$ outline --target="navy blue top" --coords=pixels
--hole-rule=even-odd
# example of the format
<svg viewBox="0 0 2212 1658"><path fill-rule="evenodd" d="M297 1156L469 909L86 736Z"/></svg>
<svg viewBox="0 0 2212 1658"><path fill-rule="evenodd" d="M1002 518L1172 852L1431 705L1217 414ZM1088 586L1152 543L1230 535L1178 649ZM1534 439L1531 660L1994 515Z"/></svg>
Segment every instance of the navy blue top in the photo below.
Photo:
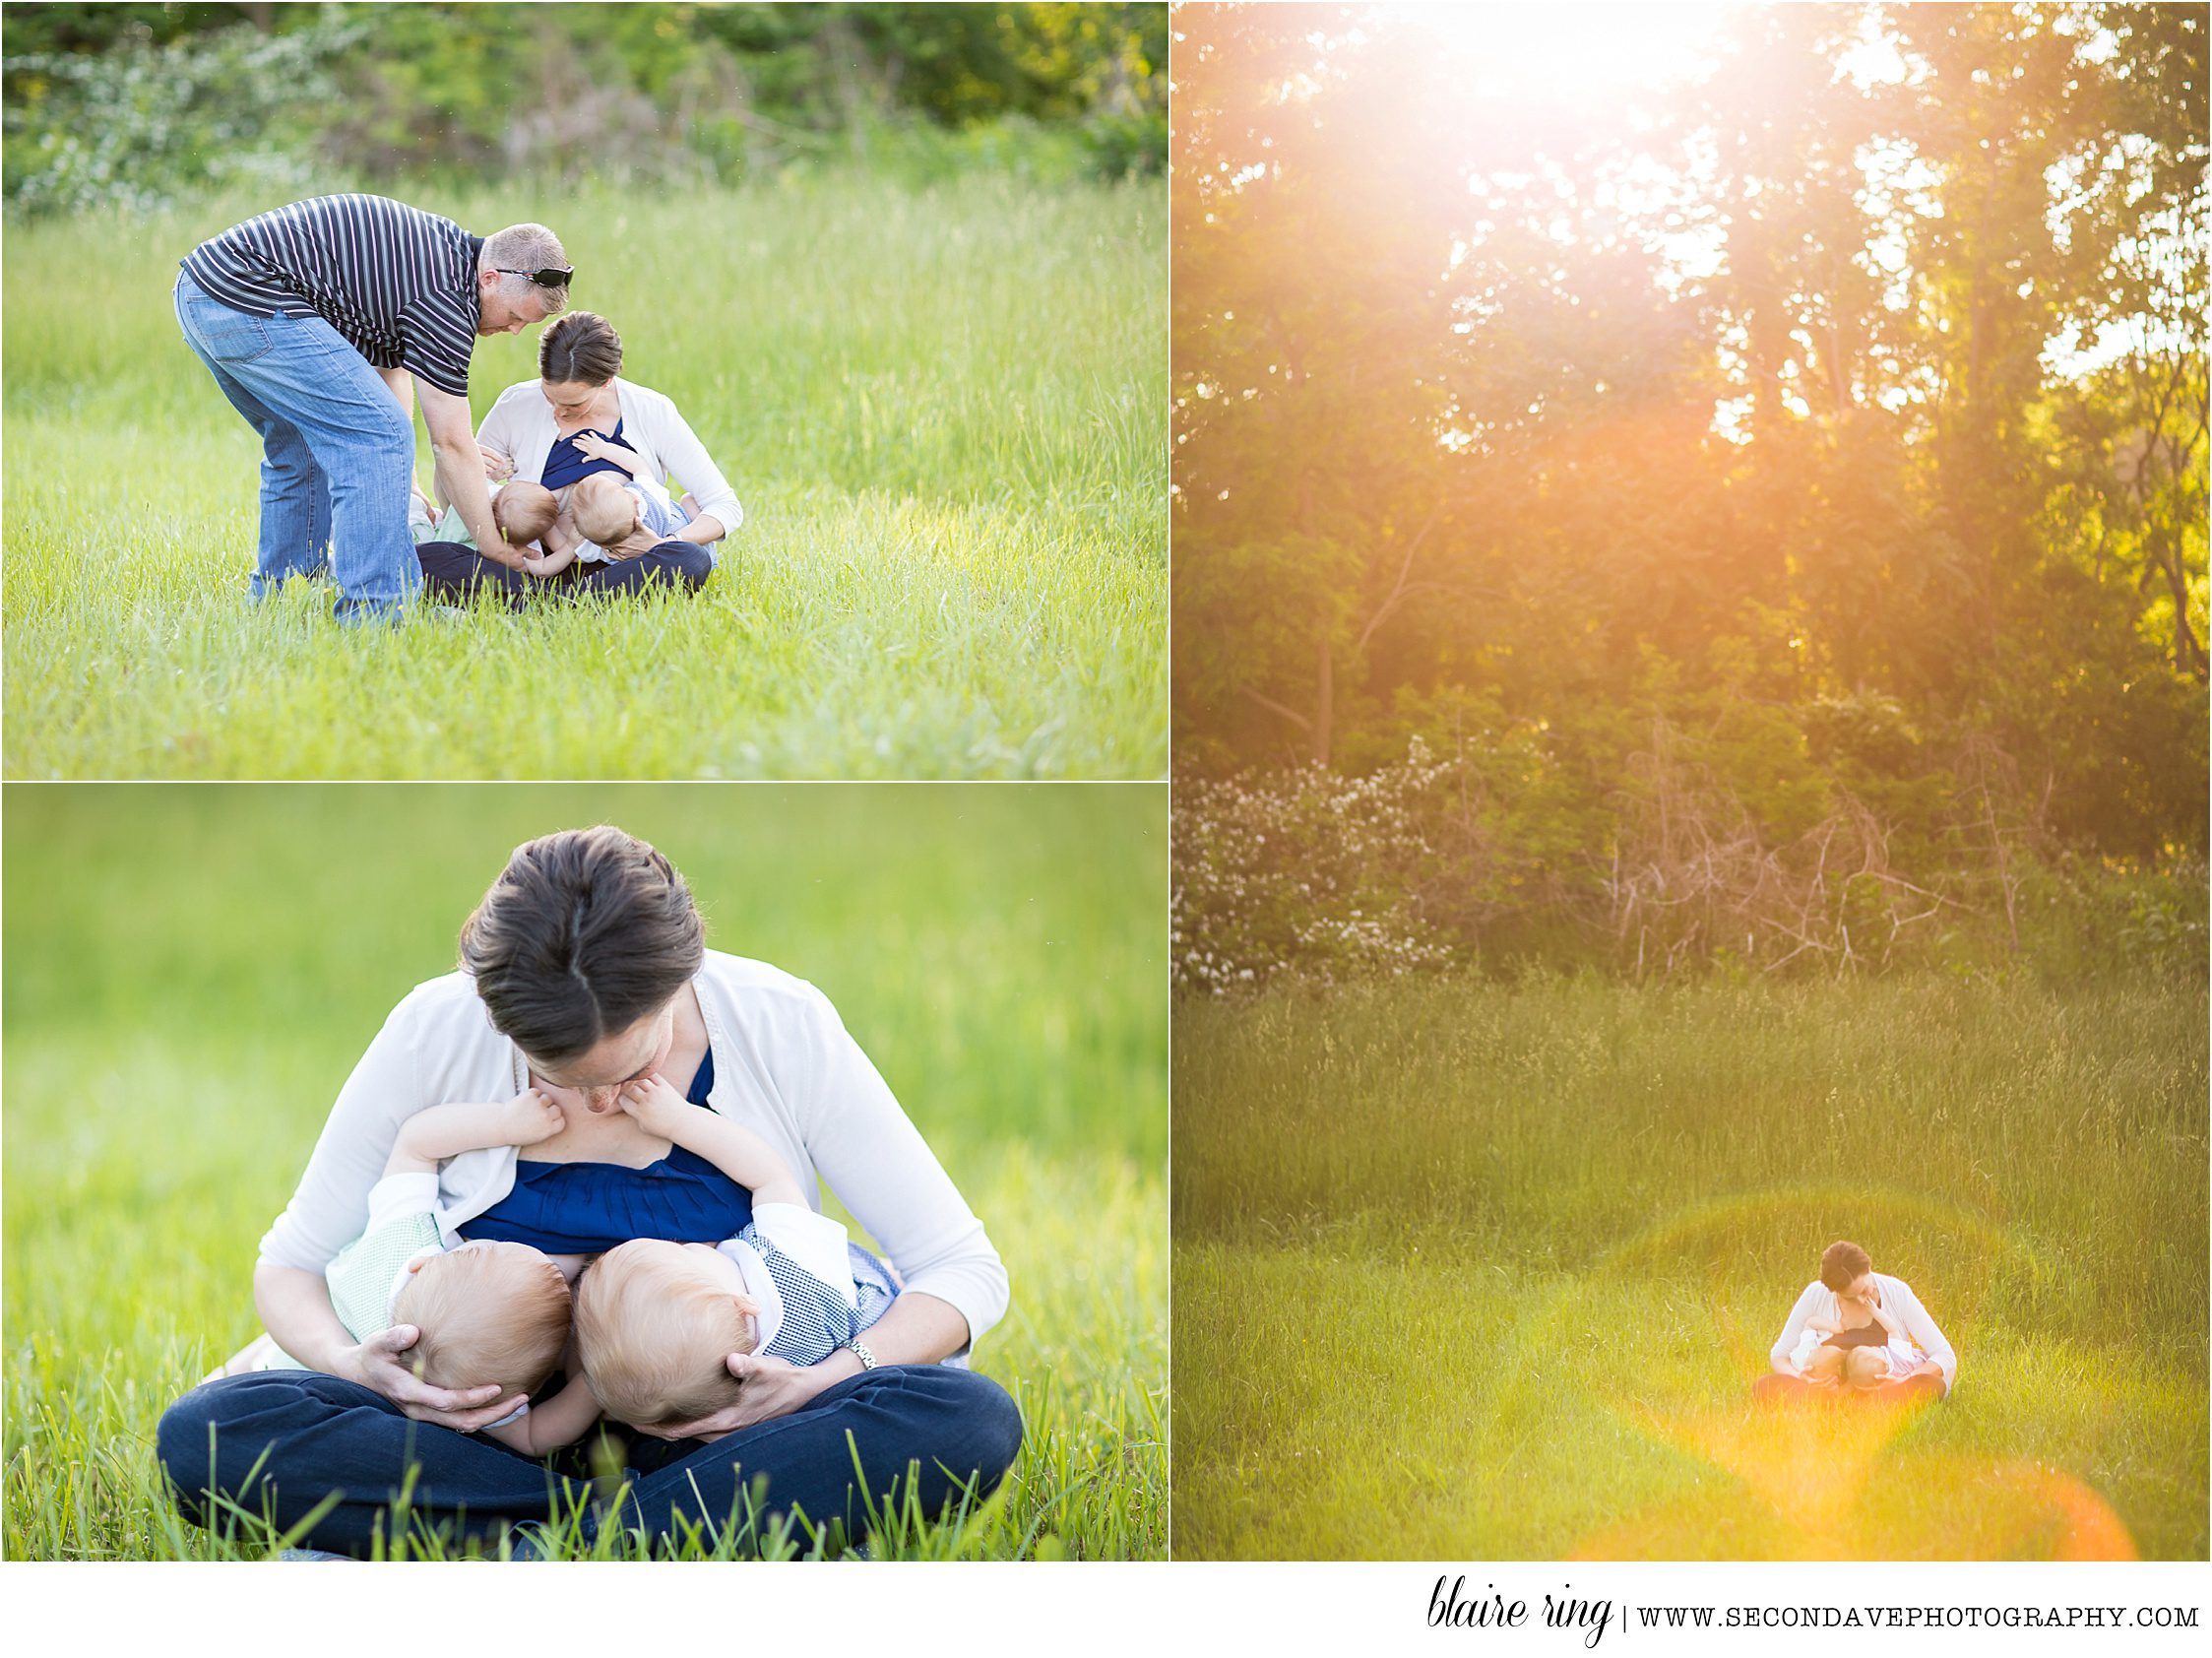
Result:
<svg viewBox="0 0 2212 1658"><path fill-rule="evenodd" d="M518 1161L514 1187L488 1210L458 1228L463 1239L519 1242L552 1254L598 1254L640 1237L684 1243L719 1243L739 1233L752 1219L752 1193L703 1158L674 1146L668 1156L639 1170L611 1163ZM703 1058L686 1096L691 1104L705 1106L715 1078L711 1052Z"/></svg>
<svg viewBox="0 0 2212 1658"><path fill-rule="evenodd" d="M584 431L559 439L553 444L541 471L540 483L547 489L561 488L595 473L613 473L627 482L633 478L628 471L612 462L588 457L577 448L576 441ZM593 433L617 445L628 447L623 440L623 422L619 417L612 434Z"/></svg>

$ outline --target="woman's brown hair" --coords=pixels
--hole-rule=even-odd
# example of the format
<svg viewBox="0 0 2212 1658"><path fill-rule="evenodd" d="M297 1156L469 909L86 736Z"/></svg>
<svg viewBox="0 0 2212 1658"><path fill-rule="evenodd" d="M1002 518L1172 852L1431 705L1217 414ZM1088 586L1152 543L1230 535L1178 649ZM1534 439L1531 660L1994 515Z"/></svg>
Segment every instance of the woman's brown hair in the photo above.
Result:
<svg viewBox="0 0 2212 1658"><path fill-rule="evenodd" d="M665 1006L698 971L703 957L703 924L686 885L667 860L650 845L608 825L548 835L521 846L461 931L460 955L495 1027L534 1060L562 1064Z"/></svg>
<svg viewBox="0 0 2212 1658"><path fill-rule="evenodd" d="M623 357L620 336L606 318L589 311L572 311L546 325L539 338L539 367L541 379L550 385L577 382L596 386L604 385L620 371Z"/></svg>
<svg viewBox="0 0 2212 1658"><path fill-rule="evenodd" d="M1845 1291L1863 1275L1872 1270L1868 1252L1854 1243L1840 1241L1829 1245L1822 1255L1819 1276L1823 1286L1837 1293Z"/></svg>

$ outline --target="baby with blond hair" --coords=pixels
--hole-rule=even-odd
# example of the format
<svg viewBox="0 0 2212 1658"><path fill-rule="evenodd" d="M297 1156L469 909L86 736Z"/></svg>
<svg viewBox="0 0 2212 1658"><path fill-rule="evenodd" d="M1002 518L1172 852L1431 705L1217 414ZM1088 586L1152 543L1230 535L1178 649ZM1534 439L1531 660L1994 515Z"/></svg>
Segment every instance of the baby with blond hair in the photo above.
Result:
<svg viewBox="0 0 2212 1658"><path fill-rule="evenodd" d="M565 1121L559 1105L537 1090L528 1089L508 1102L448 1104L419 1111L402 1125L381 1179L371 1191L365 1232L334 1258L325 1272L333 1307L356 1343L397 1325L414 1325L419 1335L407 1355L421 1380L458 1391L497 1382L502 1396L531 1395L562 1365L572 1334L572 1297L566 1278L550 1257L526 1244L477 1240L448 1246L438 1220L438 1165L465 1152L494 1146L535 1144L558 1132ZM587 1383L578 1376L542 1406L529 1404L483 1431L515 1450L538 1456L579 1439L600 1414ZM265 1337L232 1360L229 1370L299 1368Z"/></svg>
<svg viewBox="0 0 2212 1658"><path fill-rule="evenodd" d="M491 487L491 505L495 524L510 545L525 547L543 539L558 521L561 505L556 495L541 484L524 479L514 479ZM440 517L429 498L416 487L411 495L409 526L415 542L453 542L473 548L476 545L457 507L448 506Z"/></svg>
<svg viewBox="0 0 2212 1658"><path fill-rule="evenodd" d="M610 473L592 473L557 492L560 512L556 534L547 540L548 550L540 557L526 559L526 568L540 576L554 574L594 548L607 561L617 561L649 551L690 521L684 509L673 505L663 486L641 476L626 483ZM685 495L685 507L695 506L691 496ZM635 451L618 451L635 459Z"/></svg>
<svg viewBox="0 0 2212 1658"><path fill-rule="evenodd" d="M618 1103L650 1132L708 1160L753 1193L753 1219L734 1238L718 1244L634 1240L597 1258L577 1281L575 1303L576 1349L604 1414L641 1429L697 1422L735 1402L740 1385L725 1364L730 1354L753 1352L802 1367L819 1363L840 1347L850 1347L868 1369L876 1363L858 1337L888 1309L900 1288L887 1264L849 1240L843 1225L811 1210L789 1164L759 1135L687 1101L656 1074L624 1085Z"/></svg>

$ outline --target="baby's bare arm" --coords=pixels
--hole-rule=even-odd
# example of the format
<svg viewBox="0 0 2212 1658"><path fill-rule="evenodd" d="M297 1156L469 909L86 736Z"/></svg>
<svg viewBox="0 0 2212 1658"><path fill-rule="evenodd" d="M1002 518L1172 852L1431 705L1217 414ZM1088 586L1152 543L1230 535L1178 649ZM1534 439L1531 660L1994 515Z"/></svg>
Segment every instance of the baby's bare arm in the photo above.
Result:
<svg viewBox="0 0 2212 1658"><path fill-rule="evenodd" d="M619 1105L647 1129L710 1161L728 1178L751 1190L757 1203L806 1204L798 1180L779 1153L759 1135L706 1108L690 1104L660 1076L653 1075L625 1085L618 1096Z"/></svg>
<svg viewBox="0 0 2212 1658"><path fill-rule="evenodd" d="M601 1410L586 1379L580 1376L569 1381L557 1395L543 1403L534 1403L527 1414L515 1422L487 1430L487 1434L512 1449L539 1457L576 1442L600 1419Z"/></svg>
<svg viewBox="0 0 2212 1658"><path fill-rule="evenodd" d="M524 565L525 570L536 576L548 577L566 568L576 560L576 548L572 545L558 550L549 550L540 555L525 556Z"/></svg>
<svg viewBox="0 0 2212 1658"><path fill-rule="evenodd" d="M686 1124L686 1133L675 1142L716 1165L720 1171L752 1191L756 1203L784 1203L805 1206L805 1198L798 1181L784 1159L760 1135L702 1107L688 1107L694 1120Z"/></svg>
<svg viewBox="0 0 2212 1658"><path fill-rule="evenodd" d="M525 568L535 575L549 576L573 564L582 540L576 531L569 501L573 488L571 484L553 492L561 507L554 522L539 540L543 554L534 559L526 559Z"/></svg>
<svg viewBox="0 0 2212 1658"><path fill-rule="evenodd" d="M643 481L648 480L648 467L641 453L629 446L614 443L595 432L587 431L577 435L576 448L591 459L608 462L620 468L634 478Z"/></svg>
<svg viewBox="0 0 2212 1658"><path fill-rule="evenodd" d="M386 1166L385 1175L435 1173L440 1162L473 1150L494 1146L534 1144L558 1132L564 1120L559 1105L536 1089L527 1089L512 1100L498 1103L459 1103L437 1106L415 1114L403 1124Z"/></svg>

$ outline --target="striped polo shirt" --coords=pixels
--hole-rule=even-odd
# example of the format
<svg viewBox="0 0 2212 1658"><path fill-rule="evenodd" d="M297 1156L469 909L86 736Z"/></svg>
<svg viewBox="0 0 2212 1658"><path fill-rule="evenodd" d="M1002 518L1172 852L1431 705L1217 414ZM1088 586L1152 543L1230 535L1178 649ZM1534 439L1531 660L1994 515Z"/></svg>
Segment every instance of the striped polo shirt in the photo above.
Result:
<svg viewBox="0 0 2212 1658"><path fill-rule="evenodd" d="M318 314L378 369L402 368L441 391L466 398L479 316L477 262L483 241L446 219L381 196L346 193L309 199L249 219L200 245L179 262L211 298L246 314L264 317Z"/></svg>

